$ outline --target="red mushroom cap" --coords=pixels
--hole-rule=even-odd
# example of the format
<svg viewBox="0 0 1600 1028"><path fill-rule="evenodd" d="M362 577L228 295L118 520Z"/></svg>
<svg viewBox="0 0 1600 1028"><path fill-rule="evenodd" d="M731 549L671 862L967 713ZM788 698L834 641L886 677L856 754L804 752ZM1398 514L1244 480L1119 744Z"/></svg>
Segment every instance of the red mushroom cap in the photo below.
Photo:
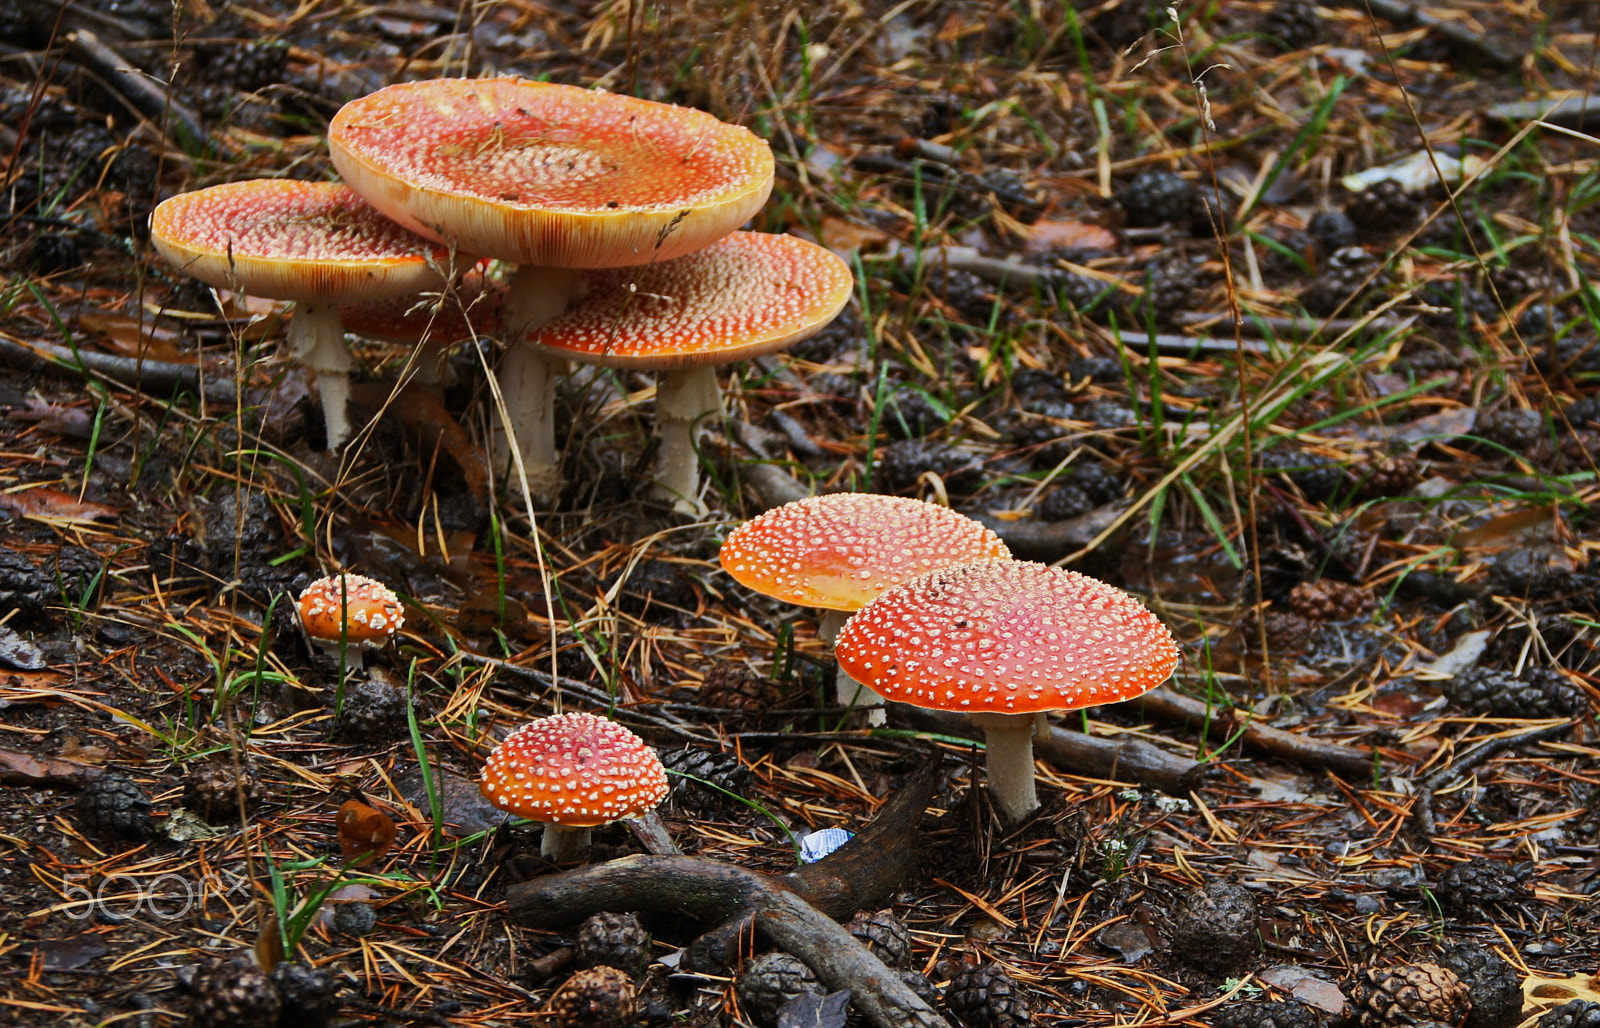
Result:
<svg viewBox="0 0 1600 1028"><path fill-rule="evenodd" d="M151 237L159 252L182 271L218 288L236 288L255 296L271 299L343 302L413 293L440 285L448 251L392 222L348 186L267 178L223 184L181 194L163 201L151 215Z"/></svg>
<svg viewBox="0 0 1600 1028"><path fill-rule="evenodd" d="M1078 573L1029 562L990 560L932 572L887 591L847 621L835 645L841 669L887 698L924 707L965 712L983 711L1016 714L1092 706L1136 697L1167 680L1180 655L1170 630L1130 594Z"/></svg>
<svg viewBox="0 0 1600 1028"><path fill-rule="evenodd" d="M936 569L985 559L1010 557L1007 547L992 530L948 508L907 497L859 493L836 493L802 499L770 510L733 530L720 550L720 564L735 580L762 593L796 604L846 611L859 610L889 588Z"/></svg>
<svg viewBox="0 0 1600 1028"><path fill-rule="evenodd" d="M299 599L299 613L302 624L310 638L324 642L338 642L341 638L341 613L348 613L348 627L342 635L352 645L381 645L397 634L404 624L403 608L396 593L380 582L362 575L342 574L327 577L314 582L303 591Z"/></svg>
<svg viewBox="0 0 1600 1028"><path fill-rule="evenodd" d="M513 731L490 755L482 770L481 791L496 807L535 821L574 827L593 827L636 816L650 811L666 796L669 786L663 766L654 750L627 728L591 713L573 712L535 720Z"/></svg>
<svg viewBox="0 0 1600 1028"><path fill-rule="evenodd" d="M849 299L855 283L848 264L828 249L790 235L738 232L686 256L645 266L592 272L583 276L584 298L572 302L563 315L528 336L553 355L610 367L667 370L723 364L772 352L811 335L830 323Z"/></svg>
<svg viewBox="0 0 1600 1028"><path fill-rule="evenodd" d="M697 250L737 228L761 207L771 190L774 166L769 145L744 128L726 124L705 112L587 89L514 78L443 79L395 84L344 105L329 125L332 161L347 181L393 219L430 238L457 243L468 252L516 263L572 268L614 267L667 259Z"/></svg>

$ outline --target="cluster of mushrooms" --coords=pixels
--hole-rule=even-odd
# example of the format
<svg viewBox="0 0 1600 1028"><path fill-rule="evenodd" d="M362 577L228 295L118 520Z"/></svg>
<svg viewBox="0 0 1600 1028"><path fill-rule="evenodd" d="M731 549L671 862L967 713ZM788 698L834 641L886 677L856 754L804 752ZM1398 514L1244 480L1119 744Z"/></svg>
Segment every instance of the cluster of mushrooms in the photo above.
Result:
<svg viewBox="0 0 1600 1028"><path fill-rule="evenodd" d="M214 186L168 198L151 215L151 240L172 264L213 287L295 303L288 340L296 357L315 374L331 451L350 438L348 330L420 345L417 376L424 385L439 381L438 360L455 341L493 336L506 344L494 378L500 417L492 449L544 499L554 495L559 483L553 389L568 361L661 372L655 398L661 439L655 492L683 509L701 513L693 424L721 409L715 366L775 351L826 326L849 300L854 278L842 258L792 235L737 231L767 201L775 167L765 140L701 111L593 90L516 78L427 80L393 85L344 105L328 127L331 158L345 183L258 179Z"/></svg>

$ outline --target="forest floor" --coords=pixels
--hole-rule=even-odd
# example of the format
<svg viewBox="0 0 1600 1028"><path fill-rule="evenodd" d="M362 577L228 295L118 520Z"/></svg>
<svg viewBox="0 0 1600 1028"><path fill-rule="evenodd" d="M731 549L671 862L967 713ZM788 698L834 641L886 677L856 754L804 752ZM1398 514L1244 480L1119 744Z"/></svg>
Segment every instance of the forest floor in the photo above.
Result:
<svg viewBox="0 0 1600 1028"><path fill-rule="evenodd" d="M607 712L649 739L679 776L658 824L681 853L777 875L797 868L796 838L833 826L859 832L934 754L932 798L886 838L914 867L871 900L909 928L910 947L883 955L929 980L943 1015L975 1025L1264 1024L1262 998L1295 999L1313 1024L1363 1013L1368 1025L1463 1020L1459 1004L1397 1014L1382 991L1405 967L1498 954L1529 1005L1495 1012L1480 989L1469 1028L1507 1028L1573 996L1600 1000L1600 747L1593 717L1599 697L1600 110L1552 109L1564 95L1600 92L1600 30L1584 0L1440 0L1420 22L1405 4L910 2L261 3L19 0L0 19L0 815L0 1025L174 1025L249 977L206 962L250 951L266 965L290 956L328 972L341 1024L552 1024L551 995L573 975L576 924L508 917L507 888L545 875L537 826L506 823L473 785L485 752L513 726L561 707ZM820 241L852 261L859 290L841 318L814 338L723 374L727 411L702 437L709 517L682 518L647 497L653 381L622 371L572 376L561 393L566 492L546 510L480 481L489 409L478 350L461 348L451 389L387 404L406 348L358 340L358 442L328 456L310 378L280 357L281 305L200 288L153 253L146 217L162 197L251 176L331 177L325 125L341 104L399 79L494 74L533 76L702 108L772 141L778 186L753 227ZM965 729L896 708L882 730L825 705L833 664L810 612L751 594L718 568L719 543L742 519L803 492L856 489L923 496L984 519L1025 559L1066 563L1136 593L1180 638L1184 661L1159 697L1067 716L1040 750L1041 813L1016 826L993 812ZM744 935L732 966L684 965L679 951L712 925L657 908L636 1019L654 1025L843 1024L840 1009L769 1002L739 967L768 944ZM383 579L406 599L404 636L356 668L307 650L289 603L312 578L340 567ZM611 827L589 860L667 848L659 835Z"/></svg>

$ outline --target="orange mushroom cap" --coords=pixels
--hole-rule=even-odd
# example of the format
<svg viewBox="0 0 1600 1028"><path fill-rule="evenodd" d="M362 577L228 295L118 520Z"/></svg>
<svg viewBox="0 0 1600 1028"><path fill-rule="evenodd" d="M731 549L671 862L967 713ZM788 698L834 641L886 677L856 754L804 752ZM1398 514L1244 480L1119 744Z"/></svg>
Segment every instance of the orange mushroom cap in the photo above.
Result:
<svg viewBox="0 0 1600 1028"><path fill-rule="evenodd" d="M746 129L723 123L706 112L593 90L508 77L492 79L442 79L394 84L344 105L329 125L332 161L347 181L393 219L430 238L454 242L470 252L516 263L573 268L614 267L672 258L701 248L738 227L760 208L771 191L774 165L769 145Z"/></svg>
<svg viewBox="0 0 1600 1028"><path fill-rule="evenodd" d="M317 580L304 590L299 599L299 613L302 624L310 638L323 642L338 642L342 636L354 645L381 645L397 634L404 624L403 608L396 593L380 582L362 575L340 574ZM341 632L341 616L348 613L347 627Z"/></svg>
<svg viewBox="0 0 1600 1028"><path fill-rule="evenodd" d="M802 499L774 508L733 530L720 550L720 564L734 579L754 590L795 604L847 611L859 610L888 589L935 569L990 558L1008 558L1009 550L992 530L948 508L907 497L860 493L836 493Z"/></svg>
<svg viewBox="0 0 1600 1028"><path fill-rule="evenodd" d="M174 196L162 202L151 215L151 240L164 257L184 272L217 288L237 288L257 297L339 303L419 292L442 283L441 268L448 264L448 251L390 221L352 189L341 184L259 179L223 184Z"/></svg>
<svg viewBox="0 0 1600 1028"><path fill-rule="evenodd" d="M1175 668L1180 654L1169 629L1131 595L1085 575L1030 562L989 560L931 572L887 591L848 620L835 643L840 668L889 699L934 709L1015 714L1086 707L1133 698L1164 682Z"/></svg>
<svg viewBox="0 0 1600 1028"><path fill-rule="evenodd" d="M652 810L666 796L669 787L665 771L655 751L632 732L619 724L589 713L573 712L536 720L516 729L491 753L482 770L481 791L496 807L535 821L573 827L593 827L637 816Z"/></svg>
<svg viewBox="0 0 1600 1028"><path fill-rule="evenodd" d="M644 266L591 272L583 276L584 298L573 301L563 315L529 335L529 339L553 355L611 367L666 370L723 364L776 351L827 326L848 301L855 283L849 266L833 252L795 236L737 231L690 255Z"/></svg>

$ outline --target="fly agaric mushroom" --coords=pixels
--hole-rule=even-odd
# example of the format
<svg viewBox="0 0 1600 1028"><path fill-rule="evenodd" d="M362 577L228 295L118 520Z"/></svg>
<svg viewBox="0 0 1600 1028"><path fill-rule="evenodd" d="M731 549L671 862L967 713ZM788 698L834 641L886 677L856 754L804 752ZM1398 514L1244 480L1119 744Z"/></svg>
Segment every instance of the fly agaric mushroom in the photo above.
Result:
<svg viewBox="0 0 1600 1028"><path fill-rule="evenodd" d="M1134 698L1168 679L1180 654L1170 630L1131 595L1085 575L1028 562L989 560L931 572L884 592L845 623L835 647L841 668L889 698L919 706L967 713L985 732L989 787L1004 815L1014 822L1038 808L1031 740L1036 719L1051 710L1075 709Z"/></svg>
<svg viewBox="0 0 1600 1028"><path fill-rule="evenodd" d="M397 635L404 623L403 607L397 595L381 582L361 575L341 573L320 579L310 584L299 596L298 607L301 624L308 638L324 652L337 657L344 648L355 646L358 666L364 662L363 648L381 648Z"/></svg>
<svg viewBox="0 0 1600 1028"><path fill-rule="evenodd" d="M315 373L324 412L328 449L337 450L348 436L349 374L354 364L343 340L339 304L411 294L442 285L449 252L393 222L349 188L340 184L261 179L216 185L163 200L150 217L151 240L164 257L186 273L214 287L239 289L246 294L297 303L287 338L296 358Z"/></svg>
<svg viewBox="0 0 1600 1028"><path fill-rule="evenodd" d="M855 282L847 263L827 249L790 235L737 232L687 256L643 267L591 272L583 275L584 298L574 302L561 317L530 334L529 341L552 356L568 356L585 363L662 372L657 391L660 450L655 490L687 513L704 513L698 499L699 471L693 436L695 422L722 409L715 369L720 365L777 351L820 330L833 320L849 299Z"/></svg>
<svg viewBox="0 0 1600 1028"><path fill-rule="evenodd" d="M667 260L698 250L733 231L760 208L770 193L775 165L768 145L744 128L723 123L705 112L597 91L514 78L430 80L392 85L344 105L329 125L332 161L348 182L392 218L421 234L478 255L517 264L505 310L508 350L499 372L513 439L535 486L547 494L557 484L551 370L522 337L560 315L576 282L575 270L627 266Z"/></svg>
<svg viewBox="0 0 1600 1028"><path fill-rule="evenodd" d="M587 850L592 828L649 813L665 798L669 788L665 771L655 751L626 727L590 713L572 712L539 719L515 729L489 756L483 768L480 789L494 806L545 825L540 852L555 863L577 859Z"/></svg>
<svg viewBox="0 0 1600 1028"><path fill-rule="evenodd" d="M817 634L826 642L833 643L849 613L861 609L888 589L935 569L992 558L1009 558L1008 548L991 529L946 507L907 497L857 493L836 493L802 499L772 509L733 530L721 548L719 558L724 569L744 586L788 602L824 608ZM837 701L844 707L864 701L871 703L868 724L883 723L882 696L847 672L841 659L836 685Z"/></svg>

